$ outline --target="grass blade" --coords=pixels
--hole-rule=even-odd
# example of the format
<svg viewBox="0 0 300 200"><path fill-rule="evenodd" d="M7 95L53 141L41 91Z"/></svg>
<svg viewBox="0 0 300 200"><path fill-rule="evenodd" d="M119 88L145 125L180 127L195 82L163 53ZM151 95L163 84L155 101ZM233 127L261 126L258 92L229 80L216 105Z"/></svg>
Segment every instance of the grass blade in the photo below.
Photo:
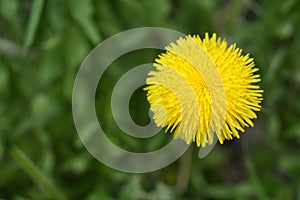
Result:
<svg viewBox="0 0 300 200"><path fill-rule="evenodd" d="M29 21L25 35L25 37L23 49L23 54L26 55L29 49L33 43L35 38L36 32L40 19L42 11L44 4L45 1L43 0L34 0L34 1L31 8L31 14L29 20Z"/></svg>
<svg viewBox="0 0 300 200"><path fill-rule="evenodd" d="M48 194L51 199L64 200L66 199L62 193L58 190L50 179L43 174L27 156L18 148L14 146L11 150L10 152L13 158L28 175L39 185L44 192Z"/></svg>

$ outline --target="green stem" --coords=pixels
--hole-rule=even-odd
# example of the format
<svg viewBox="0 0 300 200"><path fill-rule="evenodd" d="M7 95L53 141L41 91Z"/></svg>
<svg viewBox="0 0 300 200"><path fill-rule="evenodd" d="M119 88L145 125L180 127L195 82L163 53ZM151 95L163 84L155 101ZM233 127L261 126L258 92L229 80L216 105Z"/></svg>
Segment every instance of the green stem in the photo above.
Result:
<svg viewBox="0 0 300 200"><path fill-rule="evenodd" d="M259 199L266 200L268 199L264 189L256 173L253 165L250 159L249 158L245 158L245 162L249 175L250 175L253 186L256 188L256 191L258 195Z"/></svg>
<svg viewBox="0 0 300 200"><path fill-rule="evenodd" d="M13 158L28 175L40 186L42 190L48 194L51 198L52 199L63 200L67 199L66 198L55 186L52 181L41 172L34 164L18 147L15 146L14 145L10 151L11 155Z"/></svg>
<svg viewBox="0 0 300 200"><path fill-rule="evenodd" d="M266 200L268 199L265 189L262 184L255 170L255 168L251 160L249 153L248 147L248 143L244 143L242 147L243 147L244 155L244 159L246 167L247 170L250 177L250 179L254 188L256 189L257 194L259 198L259 199Z"/></svg>
<svg viewBox="0 0 300 200"><path fill-rule="evenodd" d="M174 191L175 195L178 196L184 193L186 190L187 189L190 177L191 165L192 159L192 155L193 149L190 147L180 159L179 162L179 167L178 172L177 179Z"/></svg>

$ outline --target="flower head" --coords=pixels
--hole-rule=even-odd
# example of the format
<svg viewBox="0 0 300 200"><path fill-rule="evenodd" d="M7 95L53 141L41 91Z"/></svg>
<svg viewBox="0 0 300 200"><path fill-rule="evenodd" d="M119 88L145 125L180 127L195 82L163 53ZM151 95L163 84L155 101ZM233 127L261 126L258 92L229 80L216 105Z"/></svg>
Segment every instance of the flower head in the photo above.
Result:
<svg viewBox="0 0 300 200"><path fill-rule="evenodd" d="M239 131L244 132L246 127L254 126L252 119L257 117L254 111L259 111L261 107L260 104L262 100L262 91L259 86L254 84L260 81L259 75L253 74L259 69L254 67L254 60L248 55L242 55L242 50L233 45L227 46L227 42L213 34L210 39L208 33L203 40L198 36L188 36L177 40L176 44L172 43L166 48L166 52L161 54L156 60L155 66L156 70L149 72L147 80L147 98L150 103L150 108L154 113L153 117L157 126L166 127L166 131L174 132L174 138L182 138L187 144L196 140L197 146L211 144L214 139L214 134L216 134L221 144L226 139L240 138Z"/></svg>

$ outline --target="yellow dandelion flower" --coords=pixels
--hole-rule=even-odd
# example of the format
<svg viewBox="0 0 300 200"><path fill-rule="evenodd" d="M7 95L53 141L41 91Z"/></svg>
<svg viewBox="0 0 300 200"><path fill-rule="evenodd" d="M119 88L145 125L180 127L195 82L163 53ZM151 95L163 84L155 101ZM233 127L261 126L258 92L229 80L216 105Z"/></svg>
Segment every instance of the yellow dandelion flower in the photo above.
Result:
<svg viewBox="0 0 300 200"><path fill-rule="evenodd" d="M254 67L254 60L248 55L242 55L242 50L233 45L227 46L227 42L213 34L211 39L207 33L203 40L198 36L192 36L190 35L185 38L179 38L176 43L172 43L166 48L166 52L161 54L155 61L156 71L149 72L147 80L147 98L150 103L150 108L154 113L153 117L156 124L162 127L166 127L166 131L174 132L174 138L181 138L188 144L195 140L198 146L213 143L215 133L222 144L225 139L239 138L239 131L244 133L245 127L254 126L252 119L257 117L254 111L260 111L262 98L262 91L259 86L254 84L260 81L260 76L254 73L259 69Z"/></svg>

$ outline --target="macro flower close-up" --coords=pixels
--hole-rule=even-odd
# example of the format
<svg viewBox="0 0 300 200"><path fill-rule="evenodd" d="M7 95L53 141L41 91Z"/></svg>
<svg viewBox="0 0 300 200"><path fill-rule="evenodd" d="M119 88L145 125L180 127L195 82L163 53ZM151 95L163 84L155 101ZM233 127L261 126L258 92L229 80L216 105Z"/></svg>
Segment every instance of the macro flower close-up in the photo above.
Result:
<svg viewBox="0 0 300 200"><path fill-rule="evenodd" d="M149 72L147 80L147 97L151 107L150 108L154 113L154 119L157 126L166 127L166 131L174 132L174 138L180 138L188 144L195 141L198 147L213 143L215 133L221 145L224 140L230 140L234 138L240 138L239 132L245 132L245 127L254 126L253 119L257 118L256 112L261 110L260 104L263 99L262 94L263 92L257 84L260 80L260 75L255 73L259 70L254 66L254 59L249 56L249 54L243 55L241 49L237 48L235 44L228 45L226 40L222 39L215 34L210 37L207 32L203 40L197 35L192 36L190 35L180 39L166 47L166 52L159 55L154 64L156 70Z"/></svg>
<svg viewBox="0 0 300 200"><path fill-rule="evenodd" d="M0 0L0 200L45 200L71 200L75 199L94 200L234 200L248 199L269 200L300 200L300 56L300 0L275 0L271 1L253 0L210 1L198 0L76 0L70 1L48 0Z"/></svg>

